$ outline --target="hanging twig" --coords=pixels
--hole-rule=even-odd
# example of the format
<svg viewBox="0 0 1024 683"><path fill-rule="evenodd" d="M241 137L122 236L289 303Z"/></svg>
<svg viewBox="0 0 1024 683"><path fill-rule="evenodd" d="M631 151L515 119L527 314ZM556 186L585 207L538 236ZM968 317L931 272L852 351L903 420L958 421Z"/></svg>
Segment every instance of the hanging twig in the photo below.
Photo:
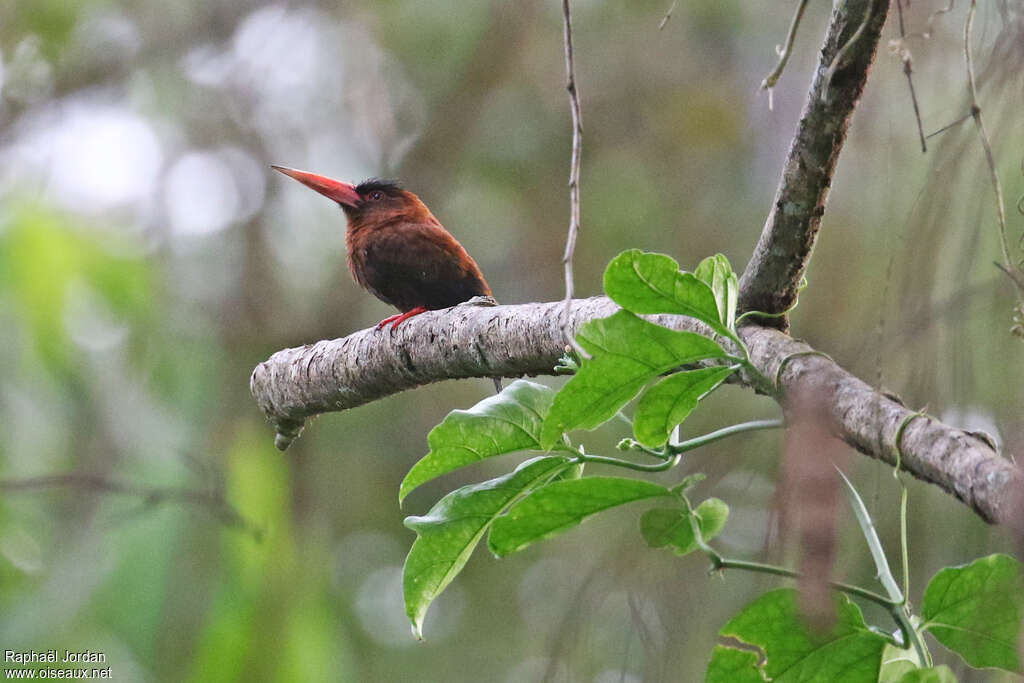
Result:
<svg viewBox="0 0 1024 683"><path fill-rule="evenodd" d="M927 135L926 134L926 139L931 139L930 138L940 134L970 119L973 116L969 113L953 122L948 124L937 130Z"/></svg>
<svg viewBox="0 0 1024 683"><path fill-rule="evenodd" d="M573 136L569 182L570 212L570 220L563 261L565 269L565 296L561 327L566 342L582 352L568 328L574 291L573 265L575 248L580 225L580 208L579 189L582 134L581 112L575 76L571 16L569 0L563 0L564 35L567 82L566 87L569 94L573 129Z"/></svg>
<svg viewBox="0 0 1024 683"><path fill-rule="evenodd" d="M971 49L971 35L976 8L976 0L970 0L964 31L964 54L967 76L970 114L975 123L984 152L995 195L999 234L1004 266L1003 270L1011 279L1016 286L1019 294L1024 295L1024 276L1016 266L1010 256L1003 192L990 141L982 116L982 111L979 105Z"/></svg>
<svg viewBox="0 0 1024 683"><path fill-rule="evenodd" d="M670 19L671 19L672 15L676 8L678 0L673 0L673 1L663 18L659 23L658 28L659 31L663 29Z"/></svg>
<svg viewBox="0 0 1024 683"><path fill-rule="evenodd" d="M905 43L906 39L903 10L903 0L897 0L898 19L900 35L898 54L903 64L903 70L907 80L912 102L915 118L918 130L922 153L927 153L926 139L923 130L919 106L912 78L912 59L911 54Z"/></svg>
<svg viewBox="0 0 1024 683"><path fill-rule="evenodd" d="M809 0L801 0L791 22L784 47L777 50L779 57L779 61L775 68L761 83L761 89L771 90L775 85L780 77L790 57L798 28ZM769 100L769 108L771 108L771 97Z"/></svg>

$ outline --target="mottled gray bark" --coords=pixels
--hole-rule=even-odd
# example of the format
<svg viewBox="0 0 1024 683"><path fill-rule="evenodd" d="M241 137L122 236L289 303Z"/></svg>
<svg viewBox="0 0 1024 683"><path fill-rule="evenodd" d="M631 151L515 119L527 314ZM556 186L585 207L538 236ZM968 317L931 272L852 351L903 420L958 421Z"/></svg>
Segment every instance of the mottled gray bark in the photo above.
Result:
<svg viewBox="0 0 1024 683"><path fill-rule="evenodd" d="M809 354L811 347L772 328L749 326L740 331L750 351L753 363L767 377L776 378L780 365L785 364L778 379L783 394L802 388L819 391L828 404L840 438L862 453L896 466L899 457L895 440L902 424L916 414L893 396L877 391L825 356ZM989 523L1012 522L1024 487L1024 477L1016 466L997 452L987 437L950 426L930 416L913 417L904 429L899 444L902 451L902 468L920 479L937 485L966 504Z"/></svg>
<svg viewBox="0 0 1024 683"><path fill-rule="evenodd" d="M826 34L820 57L802 114L781 175L773 204L753 254L740 280L739 310L780 313L793 307L815 242L835 168L854 110L863 90L889 9L889 0L850 0L836 4ZM765 319L764 324L788 330L788 318Z"/></svg>
<svg viewBox="0 0 1024 683"><path fill-rule="evenodd" d="M559 319L565 309L562 302L521 306L458 306L448 310L423 313L403 323L398 329L366 329L343 338L280 351L254 369L250 388L261 409L275 425L278 433L276 443L283 451L298 434L306 418L319 413L347 409L399 392L444 379L550 374L565 346ZM573 334L583 321L612 314L618 308L605 298L576 301L569 329Z"/></svg>

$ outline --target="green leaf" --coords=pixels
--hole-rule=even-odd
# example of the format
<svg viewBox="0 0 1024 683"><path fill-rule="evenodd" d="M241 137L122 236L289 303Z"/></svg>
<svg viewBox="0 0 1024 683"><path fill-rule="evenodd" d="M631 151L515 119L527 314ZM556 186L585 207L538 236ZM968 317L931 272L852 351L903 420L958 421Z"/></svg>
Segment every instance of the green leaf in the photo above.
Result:
<svg viewBox="0 0 1024 683"><path fill-rule="evenodd" d="M651 548L670 546L675 554L683 556L698 548L687 511L679 508L655 508L645 512L641 519L641 533ZM707 541L715 537L725 525L729 514L728 504L718 498L709 498L701 503L694 512L697 516L702 538Z"/></svg>
<svg viewBox="0 0 1024 683"><path fill-rule="evenodd" d="M738 280L727 258L720 253L703 260L694 271L695 276L710 287L713 293L721 322L730 330L735 331L735 320L738 295Z"/></svg>
<svg viewBox="0 0 1024 683"><path fill-rule="evenodd" d="M623 504L643 499L672 495L667 488L644 480L613 477L588 477L580 479L557 481L536 489L520 501L505 515L494 521L489 537L489 547L496 556L504 556L517 551L533 542L550 537L575 526L592 514Z"/></svg>
<svg viewBox="0 0 1024 683"><path fill-rule="evenodd" d="M842 471L836 468L839 475L844 485L844 490L875 563L877 572L877 576L892 601L897 603L903 600L902 593L893 576L886 556L868 511L856 489Z"/></svg>
<svg viewBox="0 0 1024 683"><path fill-rule="evenodd" d="M765 594L749 605L721 629L720 635L735 638L745 643L759 647L764 653L763 671L766 679L781 683L864 683L877 681L886 639L868 628L858 607L843 595L836 595L837 619L831 633L811 635L800 618L796 590L780 589Z"/></svg>
<svg viewBox="0 0 1024 683"><path fill-rule="evenodd" d="M522 450L539 449L541 427L550 409L555 392L546 386L524 380L517 380L496 395L483 400L468 410L454 410L428 434L429 453L412 467L401 484L399 496L400 503L416 487L441 475L487 458Z"/></svg>
<svg viewBox="0 0 1024 683"><path fill-rule="evenodd" d="M446 495L423 517L407 517L404 523L418 535L406 559L403 575L406 610L417 638L422 638L422 626L428 607L461 570L484 533L494 520L519 496L544 483L567 467L569 460L564 457L542 457L522 463L514 472L488 481L463 487Z"/></svg>
<svg viewBox="0 0 1024 683"><path fill-rule="evenodd" d="M946 647L954 651L973 667L995 667L1020 673L1021 665L1018 650L1024 596L1021 590L1021 566L1017 560L1005 554L995 554L976 560L967 566L946 568L938 572L926 588L922 605L922 614L925 621L923 628L928 630Z"/></svg>
<svg viewBox="0 0 1024 683"><path fill-rule="evenodd" d="M713 650L712 658L708 666L705 678L705 683L766 683L758 667L758 653L751 651L716 645Z"/></svg>
<svg viewBox="0 0 1024 683"><path fill-rule="evenodd" d="M593 429L612 417L635 396L648 381L682 365L710 358L722 358L727 354L714 340L694 333L671 330L646 321L627 311L620 311L609 317L588 322L577 335L578 343L594 357L584 361L579 370L556 395L541 435L541 448L550 449L562 440L565 432L575 429Z"/></svg>
<svg viewBox="0 0 1024 683"><path fill-rule="evenodd" d="M721 322L714 294L709 286L697 278L694 274L681 272L678 263L667 255L656 253L647 253L634 249L621 253L609 263L604 275L604 289L608 296L625 309L638 314L659 314L663 313L685 315L701 320L722 334L727 334L727 328Z"/></svg>
<svg viewBox="0 0 1024 683"><path fill-rule="evenodd" d="M713 367L676 373L665 378L646 391L638 403L634 417L633 426L636 439L646 446L657 447L665 444L675 426L683 422L696 407L701 399L713 390L736 370L732 367Z"/></svg>
<svg viewBox="0 0 1024 683"><path fill-rule="evenodd" d="M898 683L958 683L958 680L952 670L943 664L938 666L925 669L918 669L905 673L898 681Z"/></svg>

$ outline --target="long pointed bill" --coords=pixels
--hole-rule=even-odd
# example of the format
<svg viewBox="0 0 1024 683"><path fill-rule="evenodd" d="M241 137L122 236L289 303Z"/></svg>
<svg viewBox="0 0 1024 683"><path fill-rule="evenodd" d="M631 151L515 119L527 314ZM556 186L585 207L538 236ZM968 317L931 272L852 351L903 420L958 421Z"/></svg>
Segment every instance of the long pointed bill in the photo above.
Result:
<svg viewBox="0 0 1024 683"><path fill-rule="evenodd" d="M341 204L353 207L357 206L360 198L353 185L326 177L282 166L272 165L274 169L298 181L319 193Z"/></svg>

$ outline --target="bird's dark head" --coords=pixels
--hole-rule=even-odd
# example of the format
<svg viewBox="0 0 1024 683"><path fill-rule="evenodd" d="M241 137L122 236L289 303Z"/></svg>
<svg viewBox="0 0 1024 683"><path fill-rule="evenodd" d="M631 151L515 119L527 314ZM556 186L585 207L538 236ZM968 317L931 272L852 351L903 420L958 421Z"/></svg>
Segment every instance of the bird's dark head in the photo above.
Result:
<svg viewBox="0 0 1024 683"><path fill-rule="evenodd" d="M315 174L279 166L271 166L275 169L338 203L345 212L351 226L386 223L396 219L416 221L430 215L429 211L416 195L403 189L396 182L379 179L370 179L355 185Z"/></svg>

